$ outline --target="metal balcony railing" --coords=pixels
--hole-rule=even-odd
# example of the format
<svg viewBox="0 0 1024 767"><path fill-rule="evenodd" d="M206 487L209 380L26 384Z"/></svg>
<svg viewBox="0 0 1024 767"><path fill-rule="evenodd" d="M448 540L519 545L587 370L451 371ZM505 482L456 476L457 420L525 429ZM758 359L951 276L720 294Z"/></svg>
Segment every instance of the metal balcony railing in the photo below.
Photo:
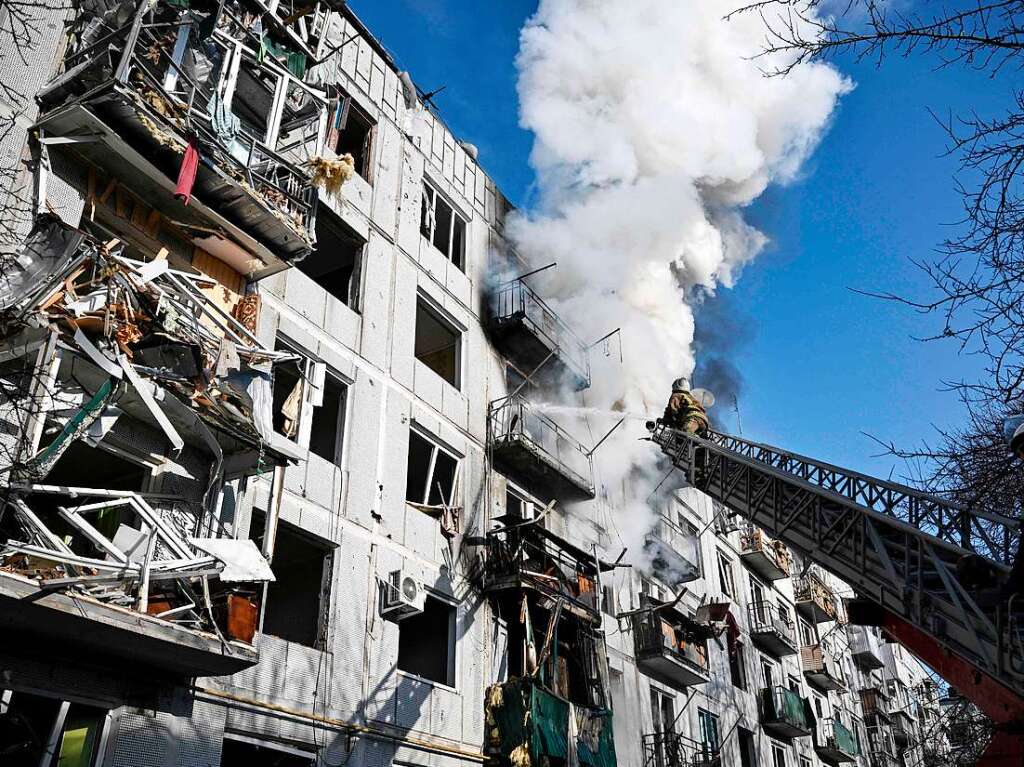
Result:
<svg viewBox="0 0 1024 767"><path fill-rule="evenodd" d="M681 734L657 732L643 735L642 740L644 759L644 767L719 767L722 763L719 747L699 742Z"/></svg>
<svg viewBox="0 0 1024 767"><path fill-rule="evenodd" d="M589 387L591 373L588 347L544 300L528 285L521 279L514 279L497 288L492 297L492 320L499 327L515 323L521 325L533 335L548 352L552 352L577 381L577 389ZM533 365L539 364L540 359L532 358L528 361Z"/></svg>
<svg viewBox="0 0 1024 767"><path fill-rule="evenodd" d="M778 656L795 654L798 649L795 626L789 610L780 605L763 601L748 604L748 617L749 631L753 640L764 648Z"/></svg>
<svg viewBox="0 0 1024 767"><path fill-rule="evenodd" d="M542 490L590 498L594 496L592 457L585 447L548 416L535 409L521 396L500 399L492 404L489 415L490 444L497 458Z"/></svg>
<svg viewBox="0 0 1024 767"><path fill-rule="evenodd" d="M833 761L854 761L859 754L858 746L853 732L837 719L829 717L819 721L816 730L816 748L823 757Z"/></svg>
<svg viewBox="0 0 1024 767"><path fill-rule="evenodd" d="M783 686L776 686L760 690L759 709L762 726L768 731L783 737L797 737L809 735L811 731L807 710L806 701L796 693Z"/></svg>

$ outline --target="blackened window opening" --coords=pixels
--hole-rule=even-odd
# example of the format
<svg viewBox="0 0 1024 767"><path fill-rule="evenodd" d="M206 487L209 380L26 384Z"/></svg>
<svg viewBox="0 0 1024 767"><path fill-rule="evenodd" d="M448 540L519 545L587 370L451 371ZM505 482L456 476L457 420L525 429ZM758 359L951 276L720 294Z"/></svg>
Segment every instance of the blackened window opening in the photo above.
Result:
<svg viewBox="0 0 1024 767"><path fill-rule="evenodd" d="M422 613L405 618L399 624L399 648L397 665L398 669L425 679L455 687L455 607L443 601L428 595Z"/></svg>

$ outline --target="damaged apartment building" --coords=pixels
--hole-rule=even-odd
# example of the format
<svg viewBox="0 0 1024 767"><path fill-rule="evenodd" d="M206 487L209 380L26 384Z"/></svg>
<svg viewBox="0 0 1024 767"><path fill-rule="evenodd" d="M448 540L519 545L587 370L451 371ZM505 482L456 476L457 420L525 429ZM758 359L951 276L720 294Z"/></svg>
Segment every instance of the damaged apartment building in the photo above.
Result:
<svg viewBox="0 0 1024 767"><path fill-rule="evenodd" d="M914 661L874 632L843 623L843 587L689 488L673 495L646 541L652 572L626 567L603 520L569 512L575 502L615 503L593 465L601 441L536 406L556 387L583 399L591 382L589 348L539 295L502 235L509 204L478 164L476 149L454 137L382 46L341 0L86 0L40 18L33 47L16 52L3 40L2 76L36 96L0 142L4 164L24 171L8 205L26 213L21 242L6 255L0 287L0 763L20 767L265 767L478 764L665 767L955 764L938 729L946 704Z"/></svg>

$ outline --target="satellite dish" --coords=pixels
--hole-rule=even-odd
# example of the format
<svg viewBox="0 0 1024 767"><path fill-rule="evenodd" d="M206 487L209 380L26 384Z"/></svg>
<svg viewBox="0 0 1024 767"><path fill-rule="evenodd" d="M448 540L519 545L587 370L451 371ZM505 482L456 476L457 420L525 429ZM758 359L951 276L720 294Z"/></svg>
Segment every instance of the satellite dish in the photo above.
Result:
<svg viewBox="0 0 1024 767"><path fill-rule="evenodd" d="M707 409L713 406L715 402L715 396L709 391L702 388L696 388L691 391L691 395L706 409Z"/></svg>

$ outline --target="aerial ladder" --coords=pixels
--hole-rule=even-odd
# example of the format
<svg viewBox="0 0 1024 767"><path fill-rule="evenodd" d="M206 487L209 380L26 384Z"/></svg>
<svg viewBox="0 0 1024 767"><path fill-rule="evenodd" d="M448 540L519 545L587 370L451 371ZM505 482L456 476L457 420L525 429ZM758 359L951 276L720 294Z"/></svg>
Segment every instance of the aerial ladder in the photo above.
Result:
<svg viewBox="0 0 1024 767"><path fill-rule="evenodd" d="M987 510L963 508L920 490L875 478L760 443L713 431L700 438L657 422L650 424L652 439L692 485L852 586L857 596L846 604L850 622L881 627L978 707L993 723L993 736L979 764L984 767L1019 767L1024 764L1024 644L1018 623L1024 614L1024 596L1009 587L1020 522Z"/></svg>

